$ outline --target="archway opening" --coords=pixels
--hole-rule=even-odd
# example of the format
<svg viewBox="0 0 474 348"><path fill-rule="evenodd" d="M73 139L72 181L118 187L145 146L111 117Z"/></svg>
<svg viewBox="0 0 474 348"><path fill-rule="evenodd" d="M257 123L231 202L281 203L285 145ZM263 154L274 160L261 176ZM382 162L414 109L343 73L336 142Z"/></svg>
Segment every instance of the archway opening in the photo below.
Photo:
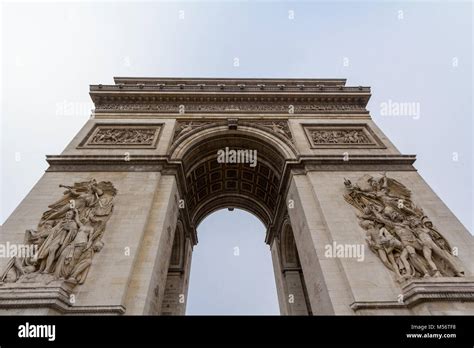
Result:
<svg viewBox="0 0 474 348"><path fill-rule="evenodd" d="M185 250L172 255L183 255L182 268L170 264L162 308L162 314L302 314L302 310L294 311L293 298L298 300L298 309L305 306L304 278L298 281L301 269L282 265L278 237L284 218L287 214L284 196L288 185L287 162L296 160L293 141L284 134L275 122L270 125L229 124L225 126L222 120L206 121L201 124L196 121L180 120L177 126L171 151L171 160L182 163L183 174L178 182L179 190L184 203L179 220L183 222L177 230L188 237L180 248L177 242L173 250ZM225 208L234 209L230 213ZM181 296L178 304L177 295Z"/></svg>
<svg viewBox="0 0 474 348"><path fill-rule="evenodd" d="M200 243L194 247L191 269L186 314L193 315L205 314L216 315L276 315L280 314L272 262L269 247L264 242L266 228L260 220L253 215L243 210L237 209L221 209L206 217L198 227Z"/></svg>

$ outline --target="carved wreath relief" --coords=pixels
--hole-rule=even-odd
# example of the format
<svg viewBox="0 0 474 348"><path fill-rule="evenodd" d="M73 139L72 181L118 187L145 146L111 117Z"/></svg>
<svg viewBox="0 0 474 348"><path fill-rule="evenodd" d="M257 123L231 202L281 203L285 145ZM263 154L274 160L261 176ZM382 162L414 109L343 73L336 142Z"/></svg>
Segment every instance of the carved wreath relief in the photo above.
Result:
<svg viewBox="0 0 474 348"><path fill-rule="evenodd" d="M36 230L31 229L25 231L25 244L36 246L34 256L21 258L15 257L11 259L0 279L0 283L31 282L44 282L48 283L55 280L64 280L72 284L81 284L85 281L95 253L100 251L105 244L101 241L107 222L113 211L113 200L117 192L112 183L103 181L97 183L95 179L85 182L76 183L72 186L59 185L66 189L61 199L49 206L50 209L43 213Z"/></svg>
<svg viewBox="0 0 474 348"><path fill-rule="evenodd" d="M453 276L464 277L464 272L457 259L452 253L451 246L420 208L414 204L411 198L411 192L400 182L387 177L385 173L373 176L367 174L362 177L354 184L349 180L345 179L346 192L344 196L345 200L358 209L359 225L366 231L366 241L370 248L380 259L387 268L394 272L398 280L402 280L411 278Z"/></svg>

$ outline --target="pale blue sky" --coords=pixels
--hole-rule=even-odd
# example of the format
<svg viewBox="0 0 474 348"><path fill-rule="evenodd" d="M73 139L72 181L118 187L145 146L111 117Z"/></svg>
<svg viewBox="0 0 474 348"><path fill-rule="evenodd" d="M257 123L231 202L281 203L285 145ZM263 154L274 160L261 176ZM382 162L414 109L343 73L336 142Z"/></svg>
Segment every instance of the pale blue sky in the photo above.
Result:
<svg viewBox="0 0 474 348"><path fill-rule="evenodd" d="M222 209L210 215L198 226L199 244L194 248L186 313L191 315L198 314L233 314L237 315L254 314L279 315L279 310L274 275L269 246L264 243L266 229L263 224L254 215L239 209L232 211Z"/></svg>
<svg viewBox="0 0 474 348"><path fill-rule="evenodd" d="M45 154L59 154L87 120L91 106L88 90L88 84L111 83L113 76L231 77L308 77L347 78L349 85L371 85L373 94L368 106L375 121L402 153L419 155L415 165L427 182L469 230L473 232L472 55L472 4L468 2L327 2L122 2L109 1L97 3L46 2L24 3L7 2L2 4L1 92L1 191L0 224L6 219L41 176L46 167ZM215 288L220 280L214 277L198 280L199 268L226 256L217 254L216 242L226 245L249 238L248 231L254 231L263 251L231 261L265 266L271 257L263 242L259 220L241 217L246 227L229 234L231 225L226 214L217 213L204 222L199 230L201 242L196 249L190 293L189 309L197 313L203 310L198 303L211 303L210 292L199 288L202 280L209 288ZM420 103L421 118L384 116L380 115L380 104L389 101ZM216 307L207 307L209 311L230 314L243 308L259 297L241 299L231 293L236 290L229 286L220 290L224 294ZM265 268L240 273L241 283L256 284ZM275 302L256 301L254 313L273 313ZM62 112L60 107L66 102L76 105L77 111L70 114ZM240 66L234 67L234 58L239 58ZM226 230L226 237L214 234ZM289 11L294 11L294 19L289 18ZM455 151L459 161L452 161ZM229 303L233 304L234 312L230 312ZM346 57L349 66L342 65Z"/></svg>

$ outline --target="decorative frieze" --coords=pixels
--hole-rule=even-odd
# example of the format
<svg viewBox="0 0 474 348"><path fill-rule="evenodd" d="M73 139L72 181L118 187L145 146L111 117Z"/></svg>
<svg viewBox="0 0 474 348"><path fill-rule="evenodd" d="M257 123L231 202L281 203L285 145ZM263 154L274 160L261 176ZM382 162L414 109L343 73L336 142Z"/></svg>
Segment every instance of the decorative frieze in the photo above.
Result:
<svg viewBox="0 0 474 348"><path fill-rule="evenodd" d="M328 144L373 144L368 138L365 133L361 130L353 129L355 130L349 130L316 130L311 132L312 141L315 145Z"/></svg>
<svg viewBox="0 0 474 348"><path fill-rule="evenodd" d="M79 147L90 148L115 148L155 148L160 133L161 125L154 124L150 125L106 125L96 124L86 138Z"/></svg>
<svg viewBox="0 0 474 348"><path fill-rule="evenodd" d="M351 112L359 113L360 112L366 112L365 106L354 102L350 103L338 102L311 103L293 104L291 100L286 103L277 102L271 103L252 103L248 102L224 103L207 102L197 103L191 103L184 101L182 103L150 102L133 102L135 103L117 101L115 102L106 100L95 103L95 112L144 112L167 113L175 113L179 114L186 113L241 113L239 112L247 113L251 112L260 113L281 113L285 114L300 113Z"/></svg>
<svg viewBox="0 0 474 348"><path fill-rule="evenodd" d="M392 301L355 301L349 306L356 312L365 310L374 311L382 309L396 309L411 308L423 302L450 302L455 301L470 302L474 302L474 282L468 278L425 278L421 279L412 279L402 284L402 293L398 295L397 299Z"/></svg>
<svg viewBox="0 0 474 348"><path fill-rule="evenodd" d="M383 147L382 143L366 124L356 125L334 124L336 125L303 125L308 140L312 148L366 148Z"/></svg>

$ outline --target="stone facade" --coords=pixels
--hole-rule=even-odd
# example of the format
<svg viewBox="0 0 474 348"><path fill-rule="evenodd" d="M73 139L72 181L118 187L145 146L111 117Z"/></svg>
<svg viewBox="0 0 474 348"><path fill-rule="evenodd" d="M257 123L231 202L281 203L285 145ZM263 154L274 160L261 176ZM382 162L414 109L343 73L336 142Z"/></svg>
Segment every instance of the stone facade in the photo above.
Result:
<svg viewBox="0 0 474 348"><path fill-rule="evenodd" d="M209 213L225 207L246 209L256 215L267 227L266 243L270 246L281 313L285 315L340 314L349 315L382 314L474 314L474 243L471 235L423 180L413 166L415 155L402 155L374 123L365 107L371 94L369 87L347 87L343 79L196 79L116 78L114 85L92 85L90 93L95 105L93 116L60 155L46 156L50 167L1 228L0 244L23 244L38 248L39 252L31 255L0 259L0 314L132 314L183 315L185 311L193 246L198 242L196 227ZM247 163L218 162L216 152L226 148L257 151L258 160L253 167Z"/></svg>

